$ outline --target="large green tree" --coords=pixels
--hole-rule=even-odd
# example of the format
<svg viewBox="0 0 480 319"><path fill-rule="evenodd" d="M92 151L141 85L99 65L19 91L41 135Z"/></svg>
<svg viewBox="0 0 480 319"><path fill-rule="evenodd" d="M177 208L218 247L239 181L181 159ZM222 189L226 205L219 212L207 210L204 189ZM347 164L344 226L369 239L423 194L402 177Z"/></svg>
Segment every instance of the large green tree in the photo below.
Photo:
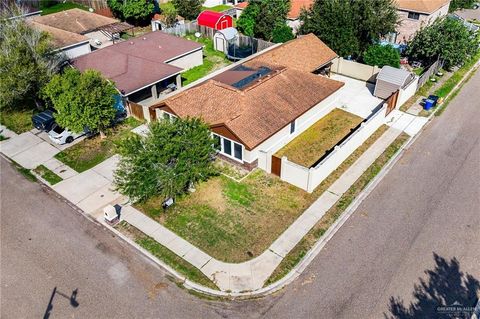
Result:
<svg viewBox="0 0 480 319"><path fill-rule="evenodd" d="M438 19L431 25L421 29L417 32L412 40L408 44L406 52L411 60L418 60L422 61L426 64L432 63L439 58L444 61L444 67L449 68L460 64L470 56L474 54L478 48L478 39L465 27L461 21L448 18L446 19Z"/></svg>
<svg viewBox="0 0 480 319"><path fill-rule="evenodd" d="M55 75L52 79L45 87L43 91L44 95L56 110L55 119L60 126L68 128L74 132L82 132L86 126L91 130L98 130L101 132L112 123L116 113L114 106L115 102L115 95L118 93L113 84L102 77L98 71L88 70L82 73L75 69L71 68L67 68L64 73Z"/></svg>
<svg viewBox="0 0 480 319"><path fill-rule="evenodd" d="M153 0L107 0L107 4L115 15L121 19L131 21L137 23L142 23L147 21L154 12L155 6Z"/></svg>
<svg viewBox="0 0 480 319"><path fill-rule="evenodd" d="M7 19L11 16L19 15L23 13L20 7L13 6L3 8L0 14L0 109L9 108L23 108L28 105L36 105L41 108L40 98L38 94L43 86L47 83L63 61L63 55L54 53L48 34L35 29L23 19Z"/></svg>
<svg viewBox="0 0 480 319"><path fill-rule="evenodd" d="M251 0L246 8L244 9L237 22L238 29L245 35L252 36L270 41L283 42L283 40L293 38L293 35L291 31L286 29L286 23L287 15L290 9L290 0Z"/></svg>
<svg viewBox="0 0 480 319"><path fill-rule="evenodd" d="M179 15L183 17L188 20L195 20L198 16L202 10L203 0L171 0L172 3L176 9Z"/></svg>
<svg viewBox="0 0 480 319"><path fill-rule="evenodd" d="M390 45L383 45L375 44L368 48L363 56L363 59L366 64L374 66L382 67L386 65L398 68L400 67L400 55L397 49Z"/></svg>
<svg viewBox="0 0 480 319"><path fill-rule="evenodd" d="M127 196L134 202L141 201L153 196L160 196L165 199L173 198L186 192L190 186L209 177L215 173L212 160L216 152L213 146L215 142L207 125L199 119L176 119L172 120L162 120L158 122L152 122L149 126L149 133L145 138L135 135L129 136L120 142L119 147L121 158L115 174L114 182L118 191Z"/></svg>
<svg viewBox="0 0 480 319"><path fill-rule="evenodd" d="M341 56L352 56L357 57L362 55L366 49L381 38L381 36L394 31L397 24L398 18L395 6L392 0L371 0L367 1L347 0L316 0L309 10L303 10L300 17L302 24L300 28L300 34L314 33Z"/></svg>
<svg viewBox="0 0 480 319"><path fill-rule="evenodd" d="M476 1L477 0L451 0L449 8L449 12L453 12L459 9L470 9Z"/></svg>

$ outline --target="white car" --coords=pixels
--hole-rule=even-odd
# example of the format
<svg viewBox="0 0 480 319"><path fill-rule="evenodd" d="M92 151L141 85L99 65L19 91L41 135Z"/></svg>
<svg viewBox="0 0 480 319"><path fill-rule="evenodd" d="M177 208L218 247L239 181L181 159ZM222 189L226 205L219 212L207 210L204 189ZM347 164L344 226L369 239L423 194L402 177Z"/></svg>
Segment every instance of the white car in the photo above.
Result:
<svg viewBox="0 0 480 319"><path fill-rule="evenodd" d="M82 136L87 134L87 130L80 133L74 133L68 130L61 127L57 124L54 124L54 125L48 134L50 139L54 142L61 145L61 144L70 143L74 141L76 139Z"/></svg>

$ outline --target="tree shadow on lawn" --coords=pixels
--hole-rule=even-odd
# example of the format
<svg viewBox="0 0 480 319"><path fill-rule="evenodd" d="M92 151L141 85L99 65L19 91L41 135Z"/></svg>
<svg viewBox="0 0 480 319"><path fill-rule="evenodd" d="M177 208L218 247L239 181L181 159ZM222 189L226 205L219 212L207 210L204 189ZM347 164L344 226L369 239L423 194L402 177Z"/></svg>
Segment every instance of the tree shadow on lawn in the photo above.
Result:
<svg viewBox="0 0 480 319"><path fill-rule="evenodd" d="M434 253L435 267L433 270L424 270L428 277L426 280L419 278L419 284L414 284L413 301L407 306L400 297L391 297L390 300L389 310L390 314L384 313L384 317L392 319L429 318L470 318L473 309L477 301L477 294L480 290L480 281L469 274L460 271L460 262L454 257L450 261ZM468 313L460 310L456 312L452 311L446 311L440 308L448 306L456 306L457 308L468 307L472 307Z"/></svg>

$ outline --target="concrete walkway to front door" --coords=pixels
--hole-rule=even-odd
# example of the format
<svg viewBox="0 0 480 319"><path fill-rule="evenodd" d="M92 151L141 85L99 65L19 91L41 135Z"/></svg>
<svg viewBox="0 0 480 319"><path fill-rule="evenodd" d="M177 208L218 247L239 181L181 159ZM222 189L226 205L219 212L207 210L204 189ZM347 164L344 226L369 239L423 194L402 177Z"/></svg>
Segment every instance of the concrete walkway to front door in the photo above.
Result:
<svg viewBox="0 0 480 319"><path fill-rule="evenodd" d="M399 135L403 131L396 128L391 127L346 171L342 174L338 180L326 191L281 235L272 244L264 253L254 259L241 263L225 263L210 256L152 219L130 206L123 207L121 211L121 218L158 242L199 269L214 282L223 291L240 292L257 290L261 288L282 260L300 241L309 231L367 169Z"/></svg>

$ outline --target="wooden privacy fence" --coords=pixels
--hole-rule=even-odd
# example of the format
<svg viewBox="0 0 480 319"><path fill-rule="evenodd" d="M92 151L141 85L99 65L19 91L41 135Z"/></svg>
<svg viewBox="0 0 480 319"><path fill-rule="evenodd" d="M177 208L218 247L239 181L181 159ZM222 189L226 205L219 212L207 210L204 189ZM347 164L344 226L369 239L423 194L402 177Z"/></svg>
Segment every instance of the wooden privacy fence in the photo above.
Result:
<svg viewBox="0 0 480 319"><path fill-rule="evenodd" d="M201 33L205 37L207 37L213 40L214 35L217 30L213 28L198 25L197 21L190 22L186 22L185 24L178 24L172 27L161 30L163 32L177 36L181 36L182 37L188 34L192 34L197 32ZM243 48L248 47L253 48L252 53L256 53L276 44L271 42L260 39L239 34L236 38L231 45L233 45L237 48Z"/></svg>
<svg viewBox="0 0 480 319"><path fill-rule="evenodd" d="M137 103L131 102L133 101L128 101L128 105L129 113L136 118L140 120L144 120L145 119L144 115L143 106Z"/></svg>
<svg viewBox="0 0 480 319"><path fill-rule="evenodd" d="M418 83L417 90L423 86L428 80L429 82L430 77L438 72L443 65L443 61L439 60L438 60L430 66L420 77Z"/></svg>

